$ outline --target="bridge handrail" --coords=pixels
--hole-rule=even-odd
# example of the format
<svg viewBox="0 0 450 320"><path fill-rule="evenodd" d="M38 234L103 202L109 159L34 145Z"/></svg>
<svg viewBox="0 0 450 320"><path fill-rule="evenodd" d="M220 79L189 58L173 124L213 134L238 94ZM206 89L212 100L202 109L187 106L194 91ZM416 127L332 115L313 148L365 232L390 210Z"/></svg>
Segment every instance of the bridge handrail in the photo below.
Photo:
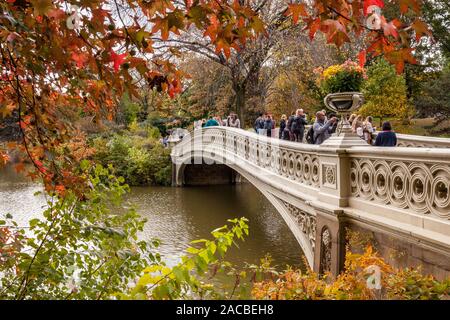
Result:
<svg viewBox="0 0 450 320"><path fill-rule="evenodd" d="M193 151L200 146L205 150L223 152L228 152L237 156L235 159L236 163L246 162L254 166L259 167L270 172L278 176L289 179L291 183L295 183L300 184L312 190L318 190L319 182L319 163L317 154L320 146L316 145L302 144L278 139L265 136L235 128L225 127L210 127L195 130L194 133L187 137L172 149L172 157L175 158L188 151ZM219 145L215 139L212 143L208 136L219 137L221 140ZM196 134L203 138L195 141ZM296 169L293 165L297 165Z"/></svg>
<svg viewBox="0 0 450 320"><path fill-rule="evenodd" d="M233 133L237 135L243 136L256 139L264 143L268 143L275 144L279 146L285 147L297 150L302 150L310 152L318 150L319 146L310 144L301 143L285 140L280 139L273 137L268 137L264 135L260 135L254 132L236 128L221 126L216 126L212 127L208 127L189 131L189 136L185 136L177 146L181 146L192 141L189 139L184 139L190 137L191 137L197 134L212 130L219 130Z"/></svg>
<svg viewBox="0 0 450 320"><path fill-rule="evenodd" d="M450 138L431 137L425 136L412 135L402 134L397 134L397 146L402 147L427 147L450 148Z"/></svg>
<svg viewBox="0 0 450 320"><path fill-rule="evenodd" d="M441 159L442 161L446 161L450 163L450 149L446 148L434 148L412 147L380 147L370 146L364 147L357 146L346 149L346 153L357 156L363 156L370 155L368 156L387 157L407 157L409 158L414 157L423 159L427 159L431 158L433 161L436 160Z"/></svg>
<svg viewBox="0 0 450 320"><path fill-rule="evenodd" d="M398 134L397 132L398 147L406 147L433 148L450 148L450 138L436 137L424 136L405 134ZM235 132L238 134L244 134L249 136L258 137L261 141L273 139L278 139L276 138L272 138L260 135L254 132L236 128L226 127L218 126L220 127L211 127L203 128L195 130L190 130L189 133L191 135L198 130L202 130L214 128L219 128L224 129L225 127L227 131ZM280 140L280 144L287 146L291 146L296 148L300 148L298 143L285 140ZM313 145L309 145L305 143L301 146L310 147L314 147ZM307 125L305 131L305 133L310 126L311 125ZM376 132L375 135L376 136L379 132Z"/></svg>

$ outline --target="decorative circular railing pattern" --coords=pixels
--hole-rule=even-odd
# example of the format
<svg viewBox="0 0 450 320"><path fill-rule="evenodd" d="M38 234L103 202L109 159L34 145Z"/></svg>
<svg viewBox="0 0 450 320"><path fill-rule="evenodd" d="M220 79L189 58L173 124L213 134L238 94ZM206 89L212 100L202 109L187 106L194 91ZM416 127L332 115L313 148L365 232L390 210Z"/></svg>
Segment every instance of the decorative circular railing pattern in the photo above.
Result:
<svg viewBox="0 0 450 320"><path fill-rule="evenodd" d="M370 201L374 201L404 209L410 209L417 213L428 214L432 214L438 217L448 219L450 218L450 164L427 164L422 162L391 160L375 160L364 158L355 158L351 160L351 172L350 176L352 195Z"/></svg>
<svg viewBox="0 0 450 320"><path fill-rule="evenodd" d="M318 188L320 183L319 179L320 175L320 162L317 153L318 146L299 144L288 142L282 140L260 136L241 130L232 130L225 128L214 127L202 130L202 150L213 153L227 152L232 156L236 156L240 160L246 161L288 179L314 188ZM176 147L181 148L181 144Z"/></svg>

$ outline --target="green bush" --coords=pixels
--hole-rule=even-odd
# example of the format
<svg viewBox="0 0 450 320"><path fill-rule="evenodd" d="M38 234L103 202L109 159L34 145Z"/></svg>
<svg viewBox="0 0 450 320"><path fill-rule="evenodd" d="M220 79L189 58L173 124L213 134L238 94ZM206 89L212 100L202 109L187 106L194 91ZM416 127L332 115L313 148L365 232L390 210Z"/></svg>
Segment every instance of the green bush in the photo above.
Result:
<svg viewBox="0 0 450 320"><path fill-rule="evenodd" d="M132 186L149 185L170 185L171 181L171 168L170 149L163 147L159 141L160 134L158 128L148 127L145 129L140 128L139 130L145 130L145 136L138 134L136 130L132 132L128 131L119 134L115 134L108 137L97 137L92 140L91 144L97 151L94 159L104 165L112 165L115 169L117 175L124 177L126 182Z"/></svg>
<svg viewBox="0 0 450 320"><path fill-rule="evenodd" d="M128 125L136 121L141 121L145 120L146 116L146 112L145 107L141 104L132 101L128 94L124 94L121 99L119 106L120 111L117 115L117 119L120 123Z"/></svg>

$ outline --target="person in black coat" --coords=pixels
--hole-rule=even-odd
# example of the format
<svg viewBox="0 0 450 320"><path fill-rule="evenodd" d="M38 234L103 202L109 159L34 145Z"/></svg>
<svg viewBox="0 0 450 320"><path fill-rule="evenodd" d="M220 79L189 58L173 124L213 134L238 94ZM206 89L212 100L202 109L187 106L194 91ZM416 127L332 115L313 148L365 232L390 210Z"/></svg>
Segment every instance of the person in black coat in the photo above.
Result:
<svg viewBox="0 0 450 320"><path fill-rule="evenodd" d="M287 128L286 126L287 132L286 134L285 132L285 139L287 140L294 141L294 135L291 130L292 123L295 117L295 111L293 111L289 117L287 123Z"/></svg>
<svg viewBox="0 0 450 320"><path fill-rule="evenodd" d="M291 127L291 132L293 133L294 137L294 141L299 142L303 142L304 130L307 123L305 115L303 109L298 109L292 122Z"/></svg>
<svg viewBox="0 0 450 320"><path fill-rule="evenodd" d="M392 131L391 123L387 121L383 123L382 128L383 131L379 133L378 134L375 142L375 146L395 147L397 144L397 138L395 132Z"/></svg>
<svg viewBox="0 0 450 320"><path fill-rule="evenodd" d="M281 118L280 124L279 135L279 139L286 139L285 136L289 134L289 132L285 132L286 127L287 123L287 117L284 113Z"/></svg>
<svg viewBox="0 0 450 320"><path fill-rule="evenodd" d="M272 117L272 115L267 115L267 117L264 124L264 129L266 130L267 136L267 137L271 137L272 135L272 129L276 128L275 127L275 123Z"/></svg>

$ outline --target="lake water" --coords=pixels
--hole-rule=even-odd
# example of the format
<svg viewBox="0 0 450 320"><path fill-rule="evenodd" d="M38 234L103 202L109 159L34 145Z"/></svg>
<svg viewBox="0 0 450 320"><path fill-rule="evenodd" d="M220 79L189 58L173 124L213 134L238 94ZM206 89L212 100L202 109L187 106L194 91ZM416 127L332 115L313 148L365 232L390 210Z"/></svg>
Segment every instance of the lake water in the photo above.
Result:
<svg viewBox="0 0 450 320"><path fill-rule="evenodd" d="M179 258L192 240L203 238L211 238L210 231L225 224L227 219L245 216L249 221L249 228L250 234L244 243L239 243L239 249L235 248L231 249L227 255L227 260L241 267L246 263L258 264L261 258L268 253L272 256L275 264L281 267L289 265L303 268L302 251L296 240L281 217L274 208L255 187L248 183L233 185L177 188L167 187L134 187L127 198L138 206L138 212L149 220L141 237L146 239L159 238L161 242L160 253L170 266L179 261ZM26 226L29 219L40 216L45 199L42 195L34 196L35 192L41 190L41 186L27 181L18 175L11 169L0 171L0 214L11 213L21 226Z"/></svg>

